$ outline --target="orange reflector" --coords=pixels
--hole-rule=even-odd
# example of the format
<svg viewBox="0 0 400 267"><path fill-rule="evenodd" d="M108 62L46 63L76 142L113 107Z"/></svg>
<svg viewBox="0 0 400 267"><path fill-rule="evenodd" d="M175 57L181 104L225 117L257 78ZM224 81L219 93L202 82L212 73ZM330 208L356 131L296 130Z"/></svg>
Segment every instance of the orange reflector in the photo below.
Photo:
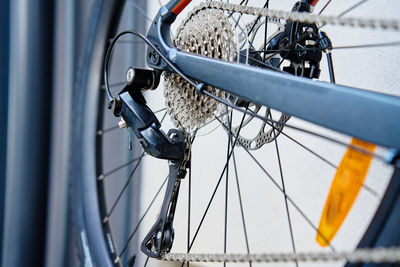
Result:
<svg viewBox="0 0 400 267"><path fill-rule="evenodd" d="M372 158L372 156L352 148L348 147L344 156L337 170L329 191L319 225L316 240L321 246L327 246L331 241L339 229L352 206L358 194L367 174ZM376 145L354 138L352 138L351 145L373 153L376 147Z"/></svg>

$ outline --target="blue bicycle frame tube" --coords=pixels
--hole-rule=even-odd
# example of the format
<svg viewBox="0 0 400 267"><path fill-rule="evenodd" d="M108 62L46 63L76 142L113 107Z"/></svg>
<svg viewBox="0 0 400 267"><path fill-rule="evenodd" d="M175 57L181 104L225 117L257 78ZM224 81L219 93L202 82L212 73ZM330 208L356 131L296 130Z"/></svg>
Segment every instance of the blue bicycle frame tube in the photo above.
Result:
<svg viewBox="0 0 400 267"><path fill-rule="evenodd" d="M345 134L352 136L383 146L400 150L400 97L394 96L313 80L236 63L231 63L181 51L173 46L170 37L170 25L175 18L171 19L172 10L179 1L174 0L161 9L157 15L149 31L148 36L180 71L192 78L235 95L243 97L255 103L267 106L285 113ZM163 69L167 66L161 62L155 64L149 61L151 67Z"/></svg>

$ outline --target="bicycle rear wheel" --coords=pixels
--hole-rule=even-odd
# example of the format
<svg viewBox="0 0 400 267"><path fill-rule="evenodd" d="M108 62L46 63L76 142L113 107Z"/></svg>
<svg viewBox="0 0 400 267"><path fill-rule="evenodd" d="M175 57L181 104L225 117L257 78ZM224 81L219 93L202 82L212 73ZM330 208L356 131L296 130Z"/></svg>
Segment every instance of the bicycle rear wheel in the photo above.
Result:
<svg viewBox="0 0 400 267"><path fill-rule="evenodd" d="M173 251L186 252L252 253L321 251L315 241L315 232L324 202L337 166L346 148L284 127L281 133L271 130L272 137L269 143L249 136L249 146L244 145L245 136L258 135L261 124L252 121L243 129L241 142L237 141L235 134L229 134L229 127L240 125L244 116L222 106L192 132L192 165L181 189L175 222L176 235ZM74 182L71 205L76 228L76 236L83 260L92 262L97 266L127 265L134 260L137 266L146 265L149 259L139 252L139 244L153 223L162 199L162 187L165 183L168 170L166 162L154 159L144 154L136 143L133 153L114 145L120 139L128 147L127 133L117 129L117 119L111 117L105 106L101 74L104 55L110 39L117 33L118 25L123 13L124 1L98 1L92 22L96 29L87 38L87 52L84 56L80 79L76 82L76 105L79 116L75 117L71 150ZM367 180L352 212L327 251L333 248L351 250L357 247L369 247L398 245L400 236L396 228L398 222L399 170L378 160L374 160ZM263 35L267 30L267 38L240 36L240 32L255 19L224 13L238 32L235 36L237 47L248 46L263 47L274 29L279 31L282 25L258 23L255 35ZM373 53L367 52L368 60L376 63L373 70L380 69L383 73L375 83L390 90L396 83L386 70L395 68L393 57L396 53L374 48ZM334 62L341 66L335 68L337 78L351 84L355 73L348 74L347 56L335 55L345 52L346 48L338 48L335 52ZM350 138L291 117L288 123L347 143ZM164 107L151 99L163 99L161 92L148 92L146 96L153 110L161 110L157 113L166 130L174 126L166 118ZM122 88L121 82L130 64L125 65L116 59L110 68L121 78L115 84L114 91ZM116 48L116 52L122 46L144 50L140 40L126 38ZM279 9L290 10L293 2L285 4L270 2ZM124 7L141 11L139 4L127 1ZM364 69L364 57L350 51ZM369 84L360 77L357 81L362 88L369 88ZM118 218L125 217L128 231L124 231ZM385 64L372 58L380 54L386 57ZM269 115L273 118L283 117L279 111L272 111ZM121 176L127 178L120 182L120 190L113 188ZM329 80L329 72L322 70L321 79ZM252 142L265 142L255 151ZM263 61L264 54L260 53L256 59ZM288 265L305 265L300 262L292 262ZM248 47L246 57L254 52ZM126 158L124 162L117 162L118 157ZM324 31L337 31L326 26ZM340 37L331 40L340 44ZM377 153L385 153L386 149L379 149ZM345 41L352 41L351 37L344 37ZM258 112L268 112L265 107ZM367 5L367 11L375 7ZM157 264L150 258L151 265ZM220 241L213 241L215 235ZM356 33L363 36L368 33ZM250 109L256 108L250 104Z"/></svg>

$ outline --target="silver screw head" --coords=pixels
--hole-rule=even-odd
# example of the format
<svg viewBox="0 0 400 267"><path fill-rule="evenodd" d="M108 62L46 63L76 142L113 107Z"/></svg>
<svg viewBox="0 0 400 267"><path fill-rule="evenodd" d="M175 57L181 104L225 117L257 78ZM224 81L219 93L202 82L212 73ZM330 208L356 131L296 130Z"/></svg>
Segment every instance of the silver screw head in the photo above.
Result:
<svg viewBox="0 0 400 267"><path fill-rule="evenodd" d="M126 75L126 80L129 84L130 83L133 81L134 77L134 69L131 67L130 67L127 72Z"/></svg>
<svg viewBox="0 0 400 267"><path fill-rule="evenodd" d="M161 239L161 236L162 234L160 230L157 234L156 238L159 239Z"/></svg>
<svg viewBox="0 0 400 267"><path fill-rule="evenodd" d="M125 121L121 118L121 119L118 123L118 125L120 129L127 128L127 125Z"/></svg>

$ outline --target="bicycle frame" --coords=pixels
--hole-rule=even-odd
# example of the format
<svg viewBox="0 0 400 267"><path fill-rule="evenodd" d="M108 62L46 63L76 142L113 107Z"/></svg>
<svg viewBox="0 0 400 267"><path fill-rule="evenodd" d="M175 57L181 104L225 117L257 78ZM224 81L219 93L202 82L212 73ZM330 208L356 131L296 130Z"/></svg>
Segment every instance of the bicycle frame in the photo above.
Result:
<svg viewBox="0 0 400 267"><path fill-rule="evenodd" d="M263 105L339 132L365 140L379 145L400 150L400 97L393 96L335 84L318 81L235 63L226 62L181 51L174 46L170 38L170 26L174 21L176 17L191 0L172 0L166 5L162 7L155 18L147 36L175 66L182 72L193 79L235 95L245 98L255 103ZM155 52L149 49L148 56L148 64L155 69L165 70L167 66L161 60L155 60L150 56ZM316 4L317 0L311 2Z"/></svg>

